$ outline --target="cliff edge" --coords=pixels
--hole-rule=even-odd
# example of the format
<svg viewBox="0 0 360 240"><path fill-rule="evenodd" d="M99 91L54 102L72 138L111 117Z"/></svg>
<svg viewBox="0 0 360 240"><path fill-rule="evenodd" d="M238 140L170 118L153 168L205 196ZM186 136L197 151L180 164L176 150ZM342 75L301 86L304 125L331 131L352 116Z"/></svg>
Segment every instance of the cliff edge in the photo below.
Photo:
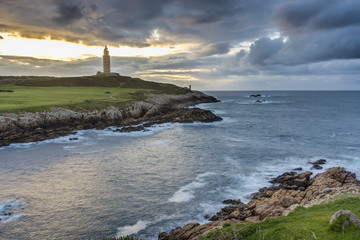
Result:
<svg viewBox="0 0 360 240"><path fill-rule="evenodd" d="M38 141L67 135L77 130L89 129L93 128L102 129L109 126L116 126L123 127L115 131L128 131L141 130L152 125L167 122L193 122L197 121L204 122L220 121L222 119L210 111L197 108L185 108L201 103L219 102L216 98L197 91L192 91L181 94L156 94L150 93L144 94L143 101L135 101L128 103L123 107L110 106L109 108L98 110L80 110L76 111L62 108L52 108L52 110L33 113L10 113L0 114L0 146L6 146L12 143L18 143ZM140 124L145 122L147 123L135 128L127 127L127 126Z"/></svg>

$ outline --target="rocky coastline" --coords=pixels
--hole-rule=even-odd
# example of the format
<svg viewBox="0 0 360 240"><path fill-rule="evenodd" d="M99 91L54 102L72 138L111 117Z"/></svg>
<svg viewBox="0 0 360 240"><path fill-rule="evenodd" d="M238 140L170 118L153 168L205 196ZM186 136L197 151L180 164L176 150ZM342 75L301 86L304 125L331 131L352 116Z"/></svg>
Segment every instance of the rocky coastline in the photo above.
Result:
<svg viewBox="0 0 360 240"><path fill-rule="evenodd" d="M115 131L146 131L146 128L152 125L168 122L176 122L189 123L198 121L205 122L221 121L222 119L210 111L198 108L187 108L191 106L202 103L219 102L216 98L197 91L193 91L185 94L145 94L145 100L128 103L123 108L111 107L106 109L90 111L85 110L75 111L67 109L57 108L47 111L34 113L0 114L0 146L7 146L13 143L21 143L39 141L50 139L71 134L76 134L76 130L90 129L94 128L101 129L111 126L119 126ZM76 138L71 139L76 141Z"/></svg>
<svg viewBox="0 0 360 240"><path fill-rule="evenodd" d="M244 222L252 222L261 221L267 218L286 215L292 211L298 206L309 207L315 204L320 204L330 201L340 195L359 196L360 181L356 179L356 175L340 167L333 167L311 178L312 172L308 171L307 172L297 173L293 171L284 173L281 175L271 179L269 182L273 184L271 187L265 187L250 196L251 200L246 204L238 200L227 199L222 203L229 204L207 220L211 221L202 225L198 223L190 223L183 227L178 227L169 233L165 232L159 233L158 240L188 240L199 239L207 235L210 231L221 227L226 223L234 224Z"/></svg>

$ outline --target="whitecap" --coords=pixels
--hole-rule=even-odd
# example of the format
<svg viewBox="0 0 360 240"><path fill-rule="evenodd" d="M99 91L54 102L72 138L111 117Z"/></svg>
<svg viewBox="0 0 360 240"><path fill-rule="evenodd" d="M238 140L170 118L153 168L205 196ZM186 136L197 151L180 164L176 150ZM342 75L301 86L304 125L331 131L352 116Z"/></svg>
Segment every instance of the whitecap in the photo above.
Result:
<svg viewBox="0 0 360 240"><path fill-rule="evenodd" d="M162 140L157 140L152 142L152 145L168 145L170 141L169 139L164 139Z"/></svg>
<svg viewBox="0 0 360 240"><path fill-rule="evenodd" d="M132 225L129 225L121 227L118 228L118 233L117 231L116 237L120 238L121 236L125 236L129 235L136 234L140 231L146 229L146 228L150 223L151 222L139 220L136 224Z"/></svg>
<svg viewBox="0 0 360 240"><path fill-rule="evenodd" d="M24 213L16 212L15 211L19 209L21 209L25 207L27 203L26 199L14 199L10 200L0 201L0 224L4 224L16 221L25 215Z"/></svg>
<svg viewBox="0 0 360 240"><path fill-rule="evenodd" d="M211 172L206 172L208 173L201 174L196 177L194 181L186 185L181 187L178 191L176 191L173 195L168 201L171 202L179 203L182 202L187 202L194 198L195 196L195 190L202 187L206 185L205 178L209 176L215 174Z"/></svg>

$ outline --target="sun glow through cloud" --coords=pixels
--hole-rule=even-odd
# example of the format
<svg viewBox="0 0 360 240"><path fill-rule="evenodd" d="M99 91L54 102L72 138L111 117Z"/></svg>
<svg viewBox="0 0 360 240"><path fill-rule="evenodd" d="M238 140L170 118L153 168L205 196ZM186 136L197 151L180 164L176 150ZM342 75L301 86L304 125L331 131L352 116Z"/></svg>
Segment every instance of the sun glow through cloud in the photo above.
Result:
<svg viewBox="0 0 360 240"><path fill-rule="evenodd" d="M74 59L83 59L96 56L97 57L101 57L103 53L102 50L103 46L88 46L81 43L74 43L57 40L53 40L49 37L42 39L35 39L21 38L18 34L0 33L0 36L3 36L3 39L0 39L0 54L3 55L22 56L55 60L70 61ZM137 48L125 46L119 47L109 47L111 56L128 57L133 57L137 56L144 57L159 56L181 52L183 47L179 46L165 47L157 46L153 46L142 48Z"/></svg>

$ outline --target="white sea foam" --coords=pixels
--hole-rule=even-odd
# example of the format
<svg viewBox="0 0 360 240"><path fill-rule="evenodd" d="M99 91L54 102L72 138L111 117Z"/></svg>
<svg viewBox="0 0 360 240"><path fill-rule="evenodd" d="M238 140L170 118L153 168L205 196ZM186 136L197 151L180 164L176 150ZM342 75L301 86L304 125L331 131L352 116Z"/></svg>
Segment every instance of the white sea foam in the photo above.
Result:
<svg viewBox="0 0 360 240"><path fill-rule="evenodd" d="M211 110L215 113L213 114L220 115L224 115L228 113L228 112L224 110L220 110L214 109L215 110Z"/></svg>
<svg viewBox="0 0 360 240"><path fill-rule="evenodd" d="M233 118L229 117L222 117L223 120L220 122L216 122L212 124L224 124L233 123L237 122L237 120Z"/></svg>
<svg viewBox="0 0 360 240"><path fill-rule="evenodd" d="M187 202L194 198L195 196L195 190L202 187L206 185L205 178L215 173L209 172L207 173L201 174L196 177L194 181L182 187L177 191L173 194L173 196L167 201L172 202L178 203L183 202Z"/></svg>
<svg viewBox="0 0 360 240"><path fill-rule="evenodd" d="M122 226L124 227L119 227L118 230L116 237L121 238L119 237L124 236L138 233L140 231L146 229L146 228L150 223L151 222L139 220L136 224L132 225Z"/></svg>
<svg viewBox="0 0 360 240"><path fill-rule="evenodd" d="M237 161L230 156L226 156L224 159L226 163L232 166L232 172L231 177L236 179L236 184L229 186L225 190L226 194L226 198L239 198L245 202L250 199L247 198L249 194L256 192L261 188L265 186L270 186L271 184L267 182L269 180L274 177L298 167L302 167L303 171L309 171L313 172L312 177L326 169L337 166L343 165L344 160L329 159L325 156L315 156L308 158L297 156L290 156L283 159L273 160L270 165L269 162L265 161L257 164L257 171L252 172L252 170L250 174L238 173L235 172L241 171L242 163ZM326 158L328 160L326 164L321 166L323 166L323 170L318 170L312 169L313 164L308 164L309 161L315 161L322 158ZM246 165L249 163L245 163L245 167Z"/></svg>
<svg viewBox="0 0 360 240"><path fill-rule="evenodd" d="M133 225L128 225L120 227L116 230L118 230L116 236L117 237L119 237L129 235L133 235L138 233L139 231L144 230L151 225L153 225L163 221L167 221L173 219L178 219L184 216L181 214L173 214L171 215L166 215L157 217L155 220L148 221L140 220L135 224Z"/></svg>
<svg viewBox="0 0 360 240"><path fill-rule="evenodd" d="M225 100L221 100L222 103L226 103L233 102L236 100L234 99L227 99Z"/></svg>
<svg viewBox="0 0 360 240"><path fill-rule="evenodd" d="M152 145L168 145L170 141L169 139L163 139L161 140L157 140L152 142Z"/></svg>
<svg viewBox="0 0 360 240"><path fill-rule="evenodd" d="M227 141L234 142L244 142L245 140L243 138L235 137L227 137Z"/></svg>
<svg viewBox="0 0 360 240"><path fill-rule="evenodd" d="M17 212L13 212L19 209L21 209L25 207L27 203L26 199L14 199L10 200L0 201L0 224L4 224L16 221L26 215L23 213Z"/></svg>

